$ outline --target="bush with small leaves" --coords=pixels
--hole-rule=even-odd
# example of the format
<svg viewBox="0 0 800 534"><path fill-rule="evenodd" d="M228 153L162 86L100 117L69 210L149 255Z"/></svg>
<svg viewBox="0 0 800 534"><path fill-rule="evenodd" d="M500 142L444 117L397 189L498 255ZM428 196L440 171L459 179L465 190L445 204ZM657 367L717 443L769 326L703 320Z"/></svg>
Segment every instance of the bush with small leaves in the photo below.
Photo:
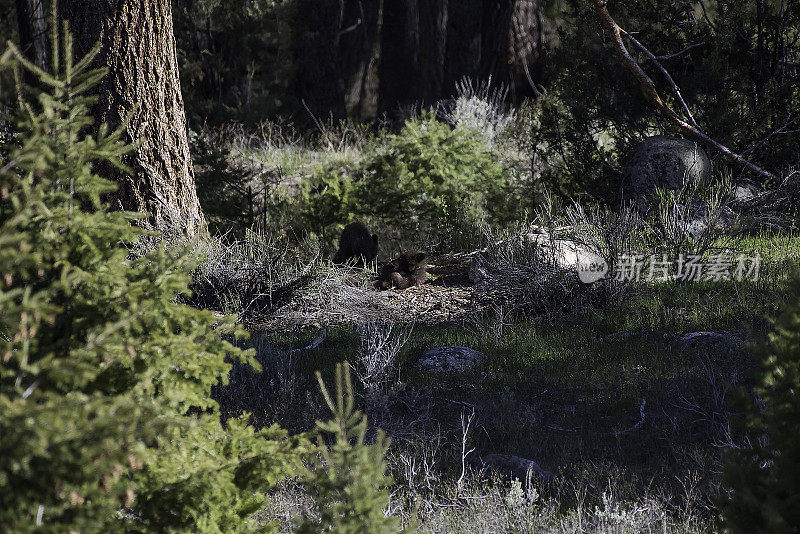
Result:
<svg viewBox="0 0 800 534"><path fill-rule="evenodd" d="M338 168L321 168L311 176L300 183L300 195L303 217L319 235L332 237L339 230L352 218L352 211L351 196L353 188L353 184L350 178ZM333 226L330 232L326 231Z"/></svg>
<svg viewBox="0 0 800 534"><path fill-rule="evenodd" d="M454 128L436 120L432 114L425 114L421 118L408 121L399 135L391 135L385 145L377 148L367 159L357 180L354 209L387 222L414 229L422 223L432 224L437 221L449 220L456 225L453 215L457 214L458 219L491 217L504 207L488 201L487 194L502 187L502 169L497 155L477 133L460 127Z"/></svg>
<svg viewBox="0 0 800 534"><path fill-rule="evenodd" d="M730 532L753 533L795 533L800 531L800 428L800 272L795 268L793 285L794 301L776 321L775 332L770 335L771 348L766 350L761 377L755 391L762 401L760 406L754 404L743 394L740 400L746 407L746 429L751 445L738 452L726 471L725 478L733 493L731 499L723 503L724 517Z"/></svg>

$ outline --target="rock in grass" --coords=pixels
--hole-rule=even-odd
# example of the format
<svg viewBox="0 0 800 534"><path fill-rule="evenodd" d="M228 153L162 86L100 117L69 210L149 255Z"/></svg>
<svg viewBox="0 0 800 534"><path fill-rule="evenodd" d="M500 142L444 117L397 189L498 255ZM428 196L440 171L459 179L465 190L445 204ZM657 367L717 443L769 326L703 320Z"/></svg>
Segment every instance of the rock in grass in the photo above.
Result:
<svg viewBox="0 0 800 534"><path fill-rule="evenodd" d="M425 371L437 374L457 373L471 370L486 361L487 357L485 354L470 348L461 346L445 346L431 349L423 354L418 364L419 368Z"/></svg>
<svg viewBox="0 0 800 534"><path fill-rule="evenodd" d="M711 161L703 149L694 141L659 135L645 138L638 146L626 170L624 198L633 200L641 209L658 187L669 190L679 190L688 182L702 181L710 176L712 169Z"/></svg>
<svg viewBox="0 0 800 534"><path fill-rule="evenodd" d="M702 331L681 334L673 342L682 349L697 352L718 353L722 353L730 351L745 351L748 341L735 332L724 331L720 332Z"/></svg>
<svg viewBox="0 0 800 534"><path fill-rule="evenodd" d="M542 468L534 461L514 455L500 454L489 454L481 458L481 461L485 467L503 477L509 479L519 479L525 488L530 487L535 479L542 482L550 482L554 477L553 473Z"/></svg>

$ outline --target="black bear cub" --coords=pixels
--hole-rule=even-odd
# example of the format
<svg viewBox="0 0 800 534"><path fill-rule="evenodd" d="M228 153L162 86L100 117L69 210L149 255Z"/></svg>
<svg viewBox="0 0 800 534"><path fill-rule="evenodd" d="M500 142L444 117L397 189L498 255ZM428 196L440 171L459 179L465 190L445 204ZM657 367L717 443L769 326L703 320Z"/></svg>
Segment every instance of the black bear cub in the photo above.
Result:
<svg viewBox="0 0 800 534"><path fill-rule="evenodd" d="M353 258L357 258L357 265L363 265L372 261L377 257L377 246L378 238L376 234L371 234L366 226L360 222L355 222L347 225L343 230L339 240L339 248L334 258L334 263L344 263Z"/></svg>
<svg viewBox="0 0 800 534"><path fill-rule="evenodd" d="M383 266L378 279L375 284L376 288L381 290L390 288L403 289L422 284L426 280L427 274L427 265L425 253L416 251L408 251L403 253L397 258Z"/></svg>

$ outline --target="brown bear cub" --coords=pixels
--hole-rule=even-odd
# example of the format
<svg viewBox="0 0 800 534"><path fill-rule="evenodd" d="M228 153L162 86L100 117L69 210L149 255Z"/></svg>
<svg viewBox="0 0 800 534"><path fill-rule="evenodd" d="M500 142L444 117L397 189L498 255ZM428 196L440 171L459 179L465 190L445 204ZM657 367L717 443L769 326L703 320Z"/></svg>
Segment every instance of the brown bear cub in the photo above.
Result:
<svg viewBox="0 0 800 534"><path fill-rule="evenodd" d="M372 262L377 256L377 246L378 238L376 234L371 234L366 226L360 222L355 222L347 225L343 230L339 240L339 248L333 260L336 263L344 263L353 258L357 258L356 264L362 266L366 263Z"/></svg>
<svg viewBox="0 0 800 534"><path fill-rule="evenodd" d="M409 251L403 253L397 258L383 266L374 287L380 290L393 288L400 289L405 289L413 286L422 284L426 279L427 275L427 265L425 252Z"/></svg>

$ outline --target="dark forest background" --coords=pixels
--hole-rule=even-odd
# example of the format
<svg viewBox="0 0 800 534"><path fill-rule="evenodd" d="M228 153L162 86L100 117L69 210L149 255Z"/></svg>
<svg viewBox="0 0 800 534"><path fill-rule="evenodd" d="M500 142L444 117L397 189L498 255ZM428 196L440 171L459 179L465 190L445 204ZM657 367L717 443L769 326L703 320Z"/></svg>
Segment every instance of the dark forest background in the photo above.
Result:
<svg viewBox="0 0 800 534"><path fill-rule="evenodd" d="M518 146L547 187L555 194L616 202L620 179L632 150L646 135L678 132L659 117L613 52L589 2L581 0L209 0L173 0L173 19L188 126L195 131L235 123L251 129L267 121L289 124L294 131L307 132L344 120L356 123L401 125L403 120L454 96L462 81L504 90L504 104L516 110ZM674 79L700 128L712 138L777 176L786 176L800 164L800 96L797 89L800 70L800 8L795 0L643 0L612 5L616 21L649 49ZM0 0L2 39L20 40L33 57L38 49L36 35L46 31L50 2L46 0ZM646 56L631 48L669 106L679 108L667 79ZM769 185L711 152L715 167L738 180L749 179Z"/></svg>

